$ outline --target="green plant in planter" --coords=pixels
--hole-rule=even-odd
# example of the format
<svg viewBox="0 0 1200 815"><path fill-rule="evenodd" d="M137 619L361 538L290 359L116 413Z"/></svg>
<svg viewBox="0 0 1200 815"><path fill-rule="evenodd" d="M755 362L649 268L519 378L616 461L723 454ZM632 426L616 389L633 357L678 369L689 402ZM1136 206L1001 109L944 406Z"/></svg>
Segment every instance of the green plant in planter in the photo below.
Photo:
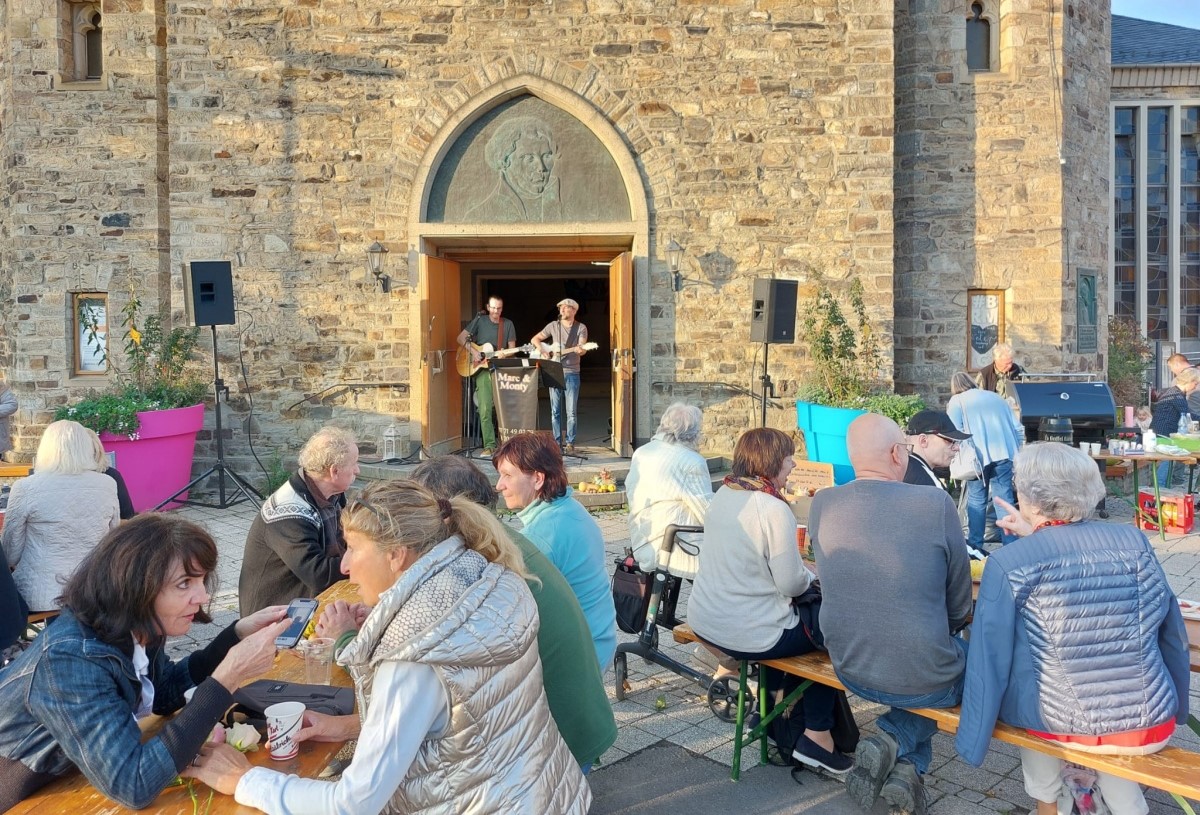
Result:
<svg viewBox="0 0 1200 815"><path fill-rule="evenodd" d="M82 305L77 316L86 337L115 375L112 387L104 392L94 391L75 404L58 408L54 418L74 420L95 431L136 438L139 425L137 412L187 407L200 403L207 390L207 382L189 369L199 337L199 328L178 327L166 330L159 315L141 316L141 300L132 292L122 311L124 350L128 367L125 371L111 363L99 333L99 315L89 304Z"/></svg>
<svg viewBox="0 0 1200 815"><path fill-rule="evenodd" d="M1117 407L1126 405L1139 406L1147 404L1146 371L1153 358L1153 350L1149 342L1144 338L1136 321L1126 317L1114 317L1109 319L1107 328L1108 340L1107 377ZM1119 420L1118 425L1123 424L1123 420Z"/></svg>
<svg viewBox="0 0 1200 815"><path fill-rule="evenodd" d="M849 310L854 322L848 319L840 301L823 281L819 286L815 295L802 309L799 338L808 344L812 366L808 377L800 386L800 399L829 407L859 409L886 415L902 426L917 412L926 408L921 396L895 394L889 390L881 375L883 364L878 335L867 314L862 283L855 278L847 293Z"/></svg>

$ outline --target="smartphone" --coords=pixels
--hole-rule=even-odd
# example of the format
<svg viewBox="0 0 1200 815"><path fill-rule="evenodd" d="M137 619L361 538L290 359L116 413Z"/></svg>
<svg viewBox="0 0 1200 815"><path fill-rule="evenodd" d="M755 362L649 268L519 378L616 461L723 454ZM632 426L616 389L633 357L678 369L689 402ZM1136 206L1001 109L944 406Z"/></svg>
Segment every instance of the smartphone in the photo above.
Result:
<svg viewBox="0 0 1200 815"><path fill-rule="evenodd" d="M277 637L275 641L276 647L288 649L296 647L304 631L319 606L318 600L306 598L298 598L290 602L287 611L287 616L292 622L283 634Z"/></svg>

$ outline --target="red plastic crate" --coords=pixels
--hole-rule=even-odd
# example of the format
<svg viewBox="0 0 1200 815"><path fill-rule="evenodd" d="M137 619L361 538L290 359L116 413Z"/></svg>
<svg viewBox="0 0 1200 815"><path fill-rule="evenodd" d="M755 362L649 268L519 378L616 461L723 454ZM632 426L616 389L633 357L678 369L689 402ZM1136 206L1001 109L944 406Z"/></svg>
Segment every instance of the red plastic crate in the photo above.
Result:
<svg viewBox="0 0 1200 815"><path fill-rule="evenodd" d="M1194 502L1192 494L1185 495L1161 495L1161 503L1165 531L1184 534L1191 532L1194 526ZM1158 531L1158 515L1156 511L1153 491L1140 490L1138 497L1138 521L1142 529Z"/></svg>

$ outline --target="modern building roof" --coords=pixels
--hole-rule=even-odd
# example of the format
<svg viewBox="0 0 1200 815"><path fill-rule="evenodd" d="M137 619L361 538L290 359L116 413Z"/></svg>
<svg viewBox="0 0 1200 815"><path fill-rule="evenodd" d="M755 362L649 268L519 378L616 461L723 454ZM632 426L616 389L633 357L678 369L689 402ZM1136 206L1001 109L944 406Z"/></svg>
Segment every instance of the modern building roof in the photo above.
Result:
<svg viewBox="0 0 1200 815"><path fill-rule="evenodd" d="M1112 65L1128 65L1200 64L1200 30L1180 26L1113 15L1111 33Z"/></svg>

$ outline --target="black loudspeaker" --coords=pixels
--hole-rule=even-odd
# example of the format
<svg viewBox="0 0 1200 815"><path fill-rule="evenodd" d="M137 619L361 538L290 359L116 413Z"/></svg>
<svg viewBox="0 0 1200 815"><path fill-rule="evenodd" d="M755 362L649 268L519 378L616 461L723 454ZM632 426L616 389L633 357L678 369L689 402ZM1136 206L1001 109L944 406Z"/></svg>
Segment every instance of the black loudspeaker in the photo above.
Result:
<svg viewBox="0 0 1200 815"><path fill-rule="evenodd" d="M227 261L194 261L184 266L184 291L187 316L193 326L236 325L231 264Z"/></svg>
<svg viewBox="0 0 1200 815"><path fill-rule="evenodd" d="M755 278L753 285L753 297L750 332L750 342L785 344L794 343L796 330L796 309L798 286L797 281L771 278Z"/></svg>

